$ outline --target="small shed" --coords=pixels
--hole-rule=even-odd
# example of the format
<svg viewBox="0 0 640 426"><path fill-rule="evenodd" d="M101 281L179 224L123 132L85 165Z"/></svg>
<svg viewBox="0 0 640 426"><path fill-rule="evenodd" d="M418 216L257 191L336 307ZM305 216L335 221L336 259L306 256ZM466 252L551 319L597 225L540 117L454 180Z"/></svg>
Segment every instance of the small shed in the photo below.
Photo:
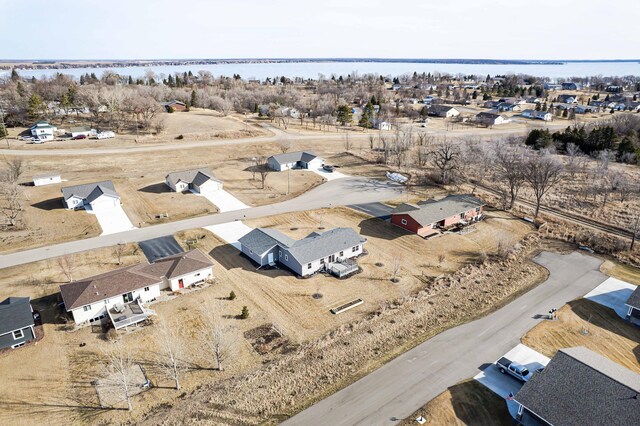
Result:
<svg viewBox="0 0 640 426"><path fill-rule="evenodd" d="M47 173L33 176L33 180L34 186L40 186L52 184L61 182L61 177L59 173Z"/></svg>

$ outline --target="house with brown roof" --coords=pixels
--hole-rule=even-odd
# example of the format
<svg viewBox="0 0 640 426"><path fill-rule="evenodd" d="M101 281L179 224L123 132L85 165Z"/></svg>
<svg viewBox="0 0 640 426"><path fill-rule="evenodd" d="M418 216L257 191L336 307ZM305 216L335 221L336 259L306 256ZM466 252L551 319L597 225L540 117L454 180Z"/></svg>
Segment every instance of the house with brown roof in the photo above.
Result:
<svg viewBox="0 0 640 426"><path fill-rule="evenodd" d="M447 229L457 225L464 225L482 219L485 204L482 200L469 194L451 194L440 200L431 200L421 201L416 204L404 203L397 206L392 212L391 223L424 237L432 236L440 233L440 229Z"/></svg>
<svg viewBox="0 0 640 426"><path fill-rule="evenodd" d="M201 283L212 276L212 263L205 254L196 249L185 253L181 253L160 259L150 264L136 264L60 286L61 294L66 311L71 314L76 325L111 322L116 330L137 324L145 320L152 313L144 305L154 301L161 295L162 290L170 290L174 291Z"/></svg>

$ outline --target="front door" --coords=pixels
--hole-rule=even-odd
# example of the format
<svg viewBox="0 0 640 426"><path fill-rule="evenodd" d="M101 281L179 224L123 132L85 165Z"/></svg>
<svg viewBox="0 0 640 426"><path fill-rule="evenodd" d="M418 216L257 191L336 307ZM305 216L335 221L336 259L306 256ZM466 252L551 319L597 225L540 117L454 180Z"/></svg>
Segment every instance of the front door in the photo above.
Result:
<svg viewBox="0 0 640 426"><path fill-rule="evenodd" d="M330 264L331 263L335 262L335 254L330 256L329 256L328 260Z"/></svg>
<svg viewBox="0 0 640 426"><path fill-rule="evenodd" d="M131 292L124 294L123 297L124 303L128 303L133 301L133 296Z"/></svg>
<svg viewBox="0 0 640 426"><path fill-rule="evenodd" d="M184 288L184 281L183 279L179 279L178 284L179 288L182 289Z"/></svg>
<svg viewBox="0 0 640 426"><path fill-rule="evenodd" d="M268 253L268 264L270 264L274 263L274 257L273 253Z"/></svg>

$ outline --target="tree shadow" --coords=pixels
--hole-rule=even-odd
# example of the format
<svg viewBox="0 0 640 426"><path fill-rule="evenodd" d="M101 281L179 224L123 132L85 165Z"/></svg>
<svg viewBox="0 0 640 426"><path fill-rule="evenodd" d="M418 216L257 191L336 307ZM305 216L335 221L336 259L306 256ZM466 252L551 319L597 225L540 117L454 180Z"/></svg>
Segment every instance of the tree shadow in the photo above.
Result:
<svg viewBox="0 0 640 426"><path fill-rule="evenodd" d="M150 193L157 194L174 192L163 182L159 183L157 183L146 186L139 189L140 192Z"/></svg>
<svg viewBox="0 0 640 426"><path fill-rule="evenodd" d="M54 198L38 202L31 205L31 206L39 209L48 211L60 209L64 209L63 200L60 196L56 198Z"/></svg>

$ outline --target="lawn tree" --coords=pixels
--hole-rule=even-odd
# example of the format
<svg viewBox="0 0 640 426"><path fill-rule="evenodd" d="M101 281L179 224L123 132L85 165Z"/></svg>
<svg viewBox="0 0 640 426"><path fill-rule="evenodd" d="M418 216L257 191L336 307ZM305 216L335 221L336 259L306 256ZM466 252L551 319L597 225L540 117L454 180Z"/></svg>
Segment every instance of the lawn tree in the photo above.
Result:
<svg viewBox="0 0 640 426"><path fill-rule="evenodd" d="M210 355L213 358L216 370L223 371L227 360L232 357L237 346L237 342L232 332L232 329L225 324L222 319L220 304L215 301L211 301L203 306L201 312L201 328L200 332L201 342L204 348ZM231 292L235 297L235 293Z"/></svg>
<svg viewBox="0 0 640 426"><path fill-rule="evenodd" d="M505 207L508 211L513 208L520 190L525 181L524 173L523 169L524 165L522 149L514 146L509 146L506 144L497 144L495 150L495 164L497 171L497 177L501 184L506 186L505 200L508 197Z"/></svg>
<svg viewBox="0 0 640 426"><path fill-rule="evenodd" d="M563 179L563 164L549 153L543 150L539 153L530 155L526 158L524 166L524 178L534 192L536 207L534 216L538 217L543 196Z"/></svg>
<svg viewBox="0 0 640 426"><path fill-rule="evenodd" d="M0 210L6 222L6 225L15 228L20 222L20 218L23 212L22 201L22 191L20 186L14 182L0 182L0 196L2 203L0 206Z"/></svg>
<svg viewBox="0 0 640 426"><path fill-rule="evenodd" d="M159 350L158 357L158 364L161 368L164 374L174 382L176 391L181 389L180 380L182 373L186 368L184 357L184 345L180 331L180 324L176 321L163 320L159 325L157 337Z"/></svg>
<svg viewBox="0 0 640 426"><path fill-rule="evenodd" d="M400 256L399 255L395 255L392 257L391 266L392 277L391 281L395 283L399 281L397 277L401 269L402 264L402 260Z"/></svg>
<svg viewBox="0 0 640 426"><path fill-rule="evenodd" d="M569 174L573 178L579 169L579 157L581 156L581 152L578 146L573 143L568 143L565 150L567 159L566 164L566 169Z"/></svg>
<svg viewBox="0 0 640 426"><path fill-rule="evenodd" d="M352 143L350 139L349 134L346 132L345 131L343 142L343 146L346 152L348 153L350 152L352 147Z"/></svg>
<svg viewBox="0 0 640 426"><path fill-rule="evenodd" d="M265 189L265 183L268 175L273 170L269 166L267 157L262 156L258 156L260 157L255 157L255 165L254 165L256 172L260 175L261 185L261 189Z"/></svg>
<svg viewBox="0 0 640 426"><path fill-rule="evenodd" d="M64 275L68 282L72 282L74 273L77 268L73 255L67 254L56 258L56 262L59 268L61 273Z"/></svg>
<svg viewBox="0 0 640 426"><path fill-rule="evenodd" d="M5 165L0 173L3 175L0 178L4 182L13 184L17 184L23 172L23 162L21 158L5 158L4 161Z"/></svg>
<svg viewBox="0 0 640 426"><path fill-rule="evenodd" d="M114 256L116 257L118 266L119 265L121 265L122 261L122 257L126 248L126 244L122 243L118 243L113 249Z"/></svg>
<svg viewBox="0 0 640 426"><path fill-rule="evenodd" d="M290 140L286 139L279 139L277 144L280 150L283 154L288 152L292 147L292 143Z"/></svg>
<svg viewBox="0 0 640 426"><path fill-rule="evenodd" d="M474 194L478 186L482 186L483 182L488 176L493 166L494 157L493 152L489 151L481 141L467 141L463 144L462 157L462 161L466 166L462 171L466 181L472 185L472 189L471 193Z"/></svg>
<svg viewBox="0 0 640 426"><path fill-rule="evenodd" d="M431 153L433 164L438 171L440 183L445 184L449 184L453 179L455 174L459 169L460 151L459 147L450 141L445 140L433 146Z"/></svg>
<svg viewBox="0 0 640 426"><path fill-rule="evenodd" d="M104 358L106 362L103 366L103 372L105 377L104 381L106 385L118 391L127 404L128 410L132 410L131 394L134 387L135 383L132 371L135 365L131 354L127 347L119 340L114 342L108 350L104 352Z"/></svg>
<svg viewBox="0 0 640 426"><path fill-rule="evenodd" d="M391 147L390 149L395 161L395 165L400 169L404 165L407 154L411 149L413 145L413 136L412 131L410 126L407 130L396 127L396 131L394 136L391 141Z"/></svg>

